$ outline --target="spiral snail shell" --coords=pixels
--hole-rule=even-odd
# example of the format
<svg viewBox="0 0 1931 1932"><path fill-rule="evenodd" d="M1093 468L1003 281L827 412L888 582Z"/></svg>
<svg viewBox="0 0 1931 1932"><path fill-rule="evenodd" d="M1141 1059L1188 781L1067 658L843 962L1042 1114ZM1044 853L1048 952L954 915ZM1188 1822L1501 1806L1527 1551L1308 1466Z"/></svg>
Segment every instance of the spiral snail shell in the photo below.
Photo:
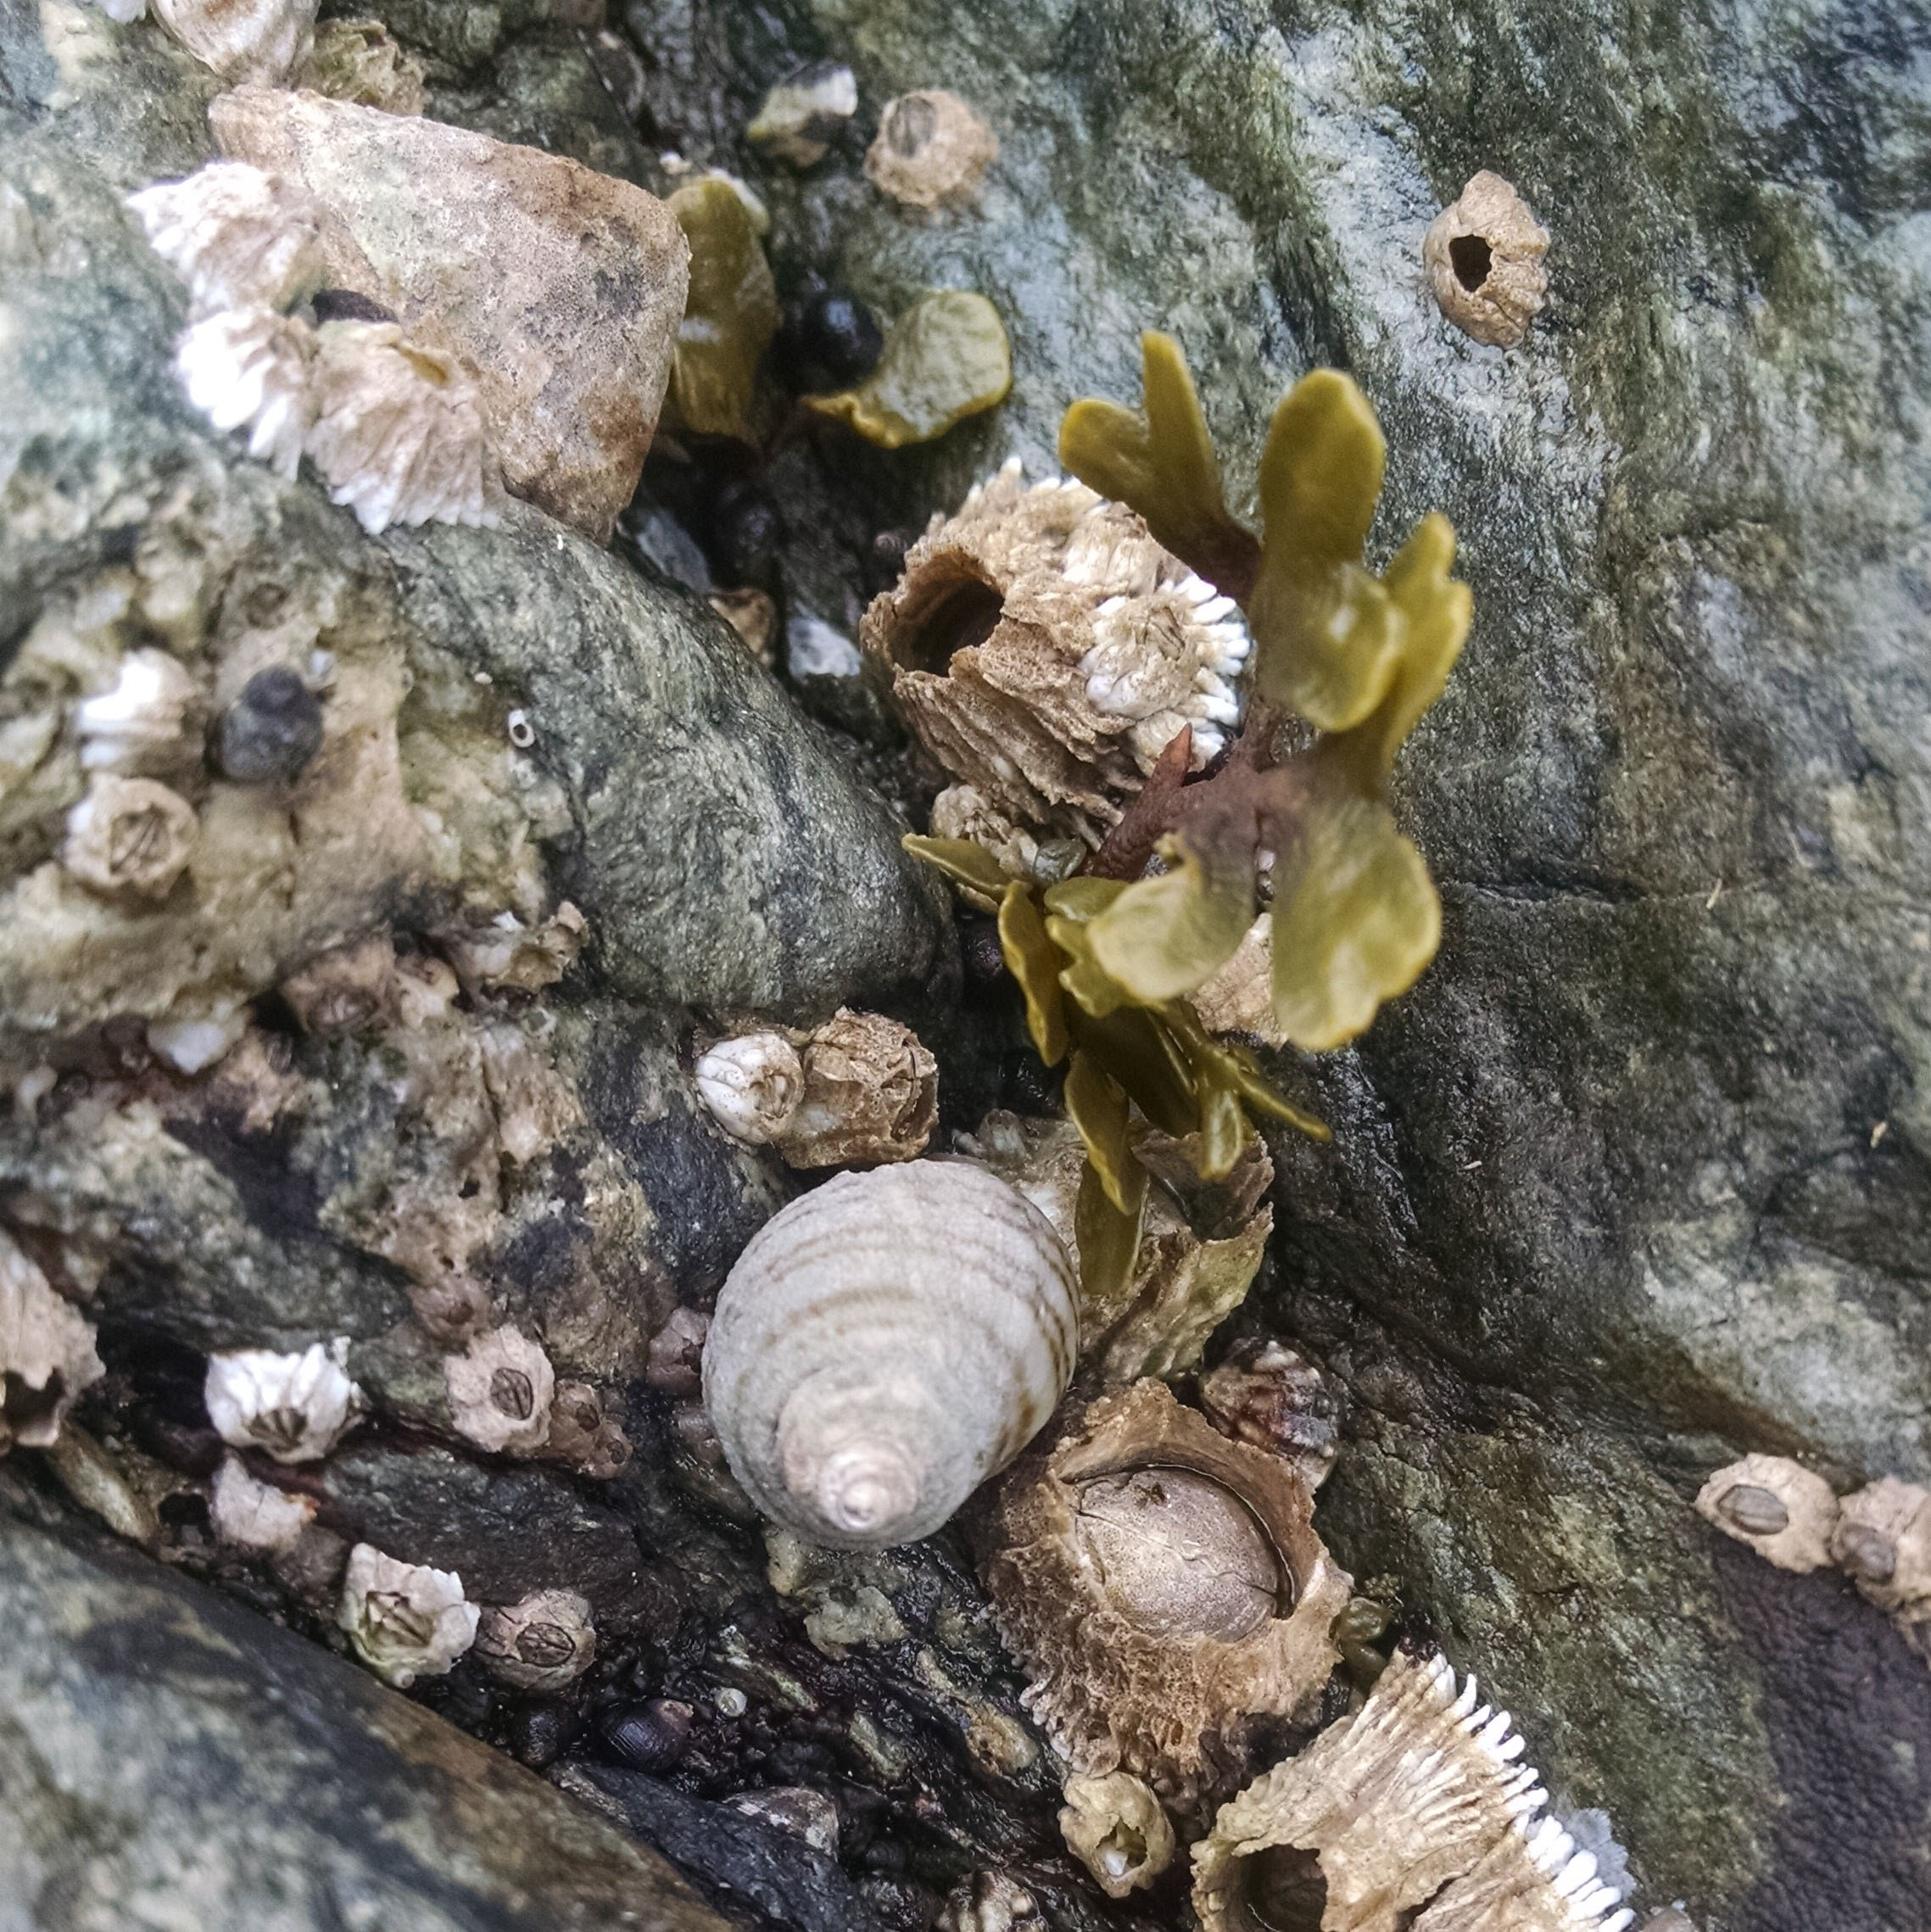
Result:
<svg viewBox="0 0 1931 1932"><path fill-rule="evenodd" d="M1009 1185L978 1168L947 1161L920 1161L840 1176L784 1208L749 1243L719 1294L702 1363L705 1402L734 1475L764 1514L810 1541L850 1549L911 1542L936 1531L984 1480L1008 1464L1050 1416L1070 1377L1079 1343L1074 1264L1050 1224Z"/></svg>

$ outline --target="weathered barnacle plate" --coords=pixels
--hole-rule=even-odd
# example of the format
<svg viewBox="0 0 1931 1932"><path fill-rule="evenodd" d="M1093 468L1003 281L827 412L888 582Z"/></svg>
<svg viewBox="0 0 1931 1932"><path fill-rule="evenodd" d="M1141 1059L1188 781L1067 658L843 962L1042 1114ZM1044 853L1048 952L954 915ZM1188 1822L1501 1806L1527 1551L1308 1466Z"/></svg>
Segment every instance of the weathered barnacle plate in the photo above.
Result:
<svg viewBox="0 0 1931 1932"><path fill-rule="evenodd" d="M892 324L876 366L862 384L843 392L804 399L809 408L844 421L867 440L888 449L933 440L967 417L996 406L1010 389L1012 376L1008 341L995 307L983 296L967 291L946 291L925 296Z"/></svg>

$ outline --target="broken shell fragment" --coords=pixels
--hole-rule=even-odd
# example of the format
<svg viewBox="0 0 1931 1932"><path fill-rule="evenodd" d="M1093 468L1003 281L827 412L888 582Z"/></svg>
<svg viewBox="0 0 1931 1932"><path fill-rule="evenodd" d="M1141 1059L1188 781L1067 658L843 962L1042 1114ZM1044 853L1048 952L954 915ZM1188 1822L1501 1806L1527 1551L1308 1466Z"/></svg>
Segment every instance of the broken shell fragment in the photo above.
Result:
<svg viewBox="0 0 1931 1932"><path fill-rule="evenodd" d="M484 1449L497 1453L528 1453L543 1447L549 1438L555 1387L554 1371L544 1348L511 1326L475 1335L464 1354L445 1357L444 1369L457 1432Z"/></svg>
<svg viewBox="0 0 1931 1932"><path fill-rule="evenodd" d="M69 812L61 858L66 871L81 884L103 896L156 902L166 898L186 867L198 835L198 823L192 807L170 789L152 779L96 773L85 796Z"/></svg>
<svg viewBox="0 0 1931 1932"><path fill-rule="evenodd" d="M421 115L426 103L424 72L419 63L399 46L381 21L368 18L331 19L317 26L312 51L301 77L303 86L332 98L354 103L399 115Z"/></svg>
<svg viewBox="0 0 1931 1932"><path fill-rule="evenodd" d="M1777 1566L1802 1574L1831 1562L1831 1536L1838 1518L1839 1505L1828 1483L1789 1458L1753 1455L1713 1473L1695 1499L1698 1511L1725 1533L1749 1544Z"/></svg>
<svg viewBox="0 0 1931 1932"><path fill-rule="evenodd" d="M1901 1613L1906 1622L1920 1621L1931 1605L1931 1492L1888 1477L1842 1499L1830 1541L1830 1555L1869 1600L1888 1612Z"/></svg>
<svg viewBox="0 0 1931 1932"><path fill-rule="evenodd" d="M1172 1826L1153 1791L1141 1780L1121 1771L1098 1777L1072 1776L1066 1783L1059 1823L1066 1842L1109 1896L1119 1900L1157 1879L1171 1863L1176 1843Z"/></svg>
<svg viewBox="0 0 1931 1932"><path fill-rule="evenodd" d="M698 1058L693 1074L698 1095L717 1123L734 1137L754 1145L765 1145L781 1136L790 1127L803 1091L804 1070L795 1049L784 1036L768 1030L719 1041Z"/></svg>
<svg viewBox="0 0 1931 1932"><path fill-rule="evenodd" d="M972 107L957 95L944 90L920 90L896 98L882 110L879 132L865 157L865 172L876 186L901 203L926 209L970 199L979 191L987 169L999 153L998 139Z"/></svg>
<svg viewBox="0 0 1931 1932"><path fill-rule="evenodd" d="M739 1794L724 1801L727 1809L762 1821L799 1838L814 1848L835 1858L839 1845L839 1815L835 1803L821 1792L802 1786L779 1786Z"/></svg>
<svg viewBox="0 0 1931 1932"><path fill-rule="evenodd" d="M920 1161L839 1176L785 1207L752 1238L721 1290L702 1358L705 1404L734 1475L766 1516L809 1541L850 1548L912 1542L943 1525L978 1485L1014 1457L1050 1415L1070 1376L1078 1343L1073 1261L1046 1220L1002 1181L964 1163Z"/></svg>
<svg viewBox="0 0 1931 1932"><path fill-rule="evenodd" d="M1337 1449L1339 1406L1317 1370L1285 1344L1267 1337L1237 1343L1219 1366L1201 1379L1201 1404L1216 1427L1231 1437L1283 1458L1294 1466L1311 1488L1318 1488L1332 1469Z"/></svg>
<svg viewBox="0 0 1931 1932"><path fill-rule="evenodd" d="M151 0L154 13L169 32L200 62L230 83L257 82L280 87L307 57L314 38L318 0Z"/></svg>
<svg viewBox="0 0 1931 1932"><path fill-rule="evenodd" d="M1253 1717L1293 1715L1316 1697L1337 1658L1329 1630L1351 1587L1311 1528L1312 1494L1291 1468L1245 1444L1230 1442L1158 1382L1146 1379L1125 1393L1096 1400L1046 1453L1035 1452L1000 1486L991 1523L987 1577L1000 1631L1034 1676L1024 1700L1063 1755L1087 1776L1123 1767L1179 1804L1191 1803L1205 1766L1222 1739L1236 1747Z"/></svg>
<svg viewBox="0 0 1931 1932"><path fill-rule="evenodd" d="M418 1676L443 1676L475 1641L480 1619L478 1606L466 1601L460 1574L396 1561L364 1542L350 1551L337 1619L358 1657L379 1676L398 1688L406 1689Z"/></svg>
<svg viewBox="0 0 1931 1932"><path fill-rule="evenodd" d="M859 385L844 391L802 399L812 410L843 420L868 441L890 450L935 439L968 417L994 407L1007 395L1012 380L1009 343L996 308L981 294L956 290L928 294L891 324L874 367Z"/></svg>
<svg viewBox="0 0 1931 1932"><path fill-rule="evenodd" d="M49 1285L41 1268L3 1230L0 1228L0 1456L15 1443L45 1449L57 1441L67 1412L80 1393L105 1373L95 1348L93 1327Z"/></svg>
<svg viewBox="0 0 1931 1932"><path fill-rule="evenodd" d="M265 305L258 304L208 315L188 328L177 347L176 366L190 399L221 431L248 429L248 451L287 480L294 478L314 419L314 401L309 385L315 335L306 325Z"/></svg>
<svg viewBox="0 0 1931 1932"><path fill-rule="evenodd" d="M1367 1932L1400 1924L1435 1932L1476 1932L1477 1928L1621 1932L1632 1915L1614 1912L1617 1893L1595 1881L1595 1861L1551 1820L1530 1823L1547 1800L1533 1767L1515 1763L1525 1748L1506 1714L1477 1704L1476 1679L1470 1676L1458 1695L1454 1671L1438 1656L1420 1661L1398 1653L1359 1712L1330 1727L1303 1752L1264 1774L1220 1809L1209 1835L1194 1848L1194 1907L1204 1932L1253 1932L1259 1926L1319 1925L1329 1932Z"/></svg>
<svg viewBox="0 0 1931 1932"><path fill-rule="evenodd" d="M841 1164L868 1165L912 1160L924 1151L937 1121L937 1063L909 1028L883 1016L842 1010L806 1038L801 1053L802 1084L798 1103L776 1142L786 1163L801 1170Z"/></svg>
<svg viewBox="0 0 1931 1932"><path fill-rule="evenodd" d="M287 1491L255 1479L237 1455L226 1455L213 1481L210 1500L211 1522L219 1541L241 1548L271 1552L291 1549L316 1515L318 1505L315 1497Z"/></svg>
<svg viewBox="0 0 1931 1932"><path fill-rule="evenodd" d="M746 140L767 150L795 169L806 169L823 158L831 142L856 111L859 95L851 68L832 61L806 65L768 91L756 116L745 130Z"/></svg>
<svg viewBox="0 0 1931 1932"><path fill-rule="evenodd" d="M1026 485L1016 460L972 491L955 517L935 522L908 552L899 584L873 600L860 626L863 649L890 668L897 701L915 734L948 772L1015 824L1097 845L1176 733L1192 729L1192 769L1216 757L1241 715L1240 678L1252 642L1235 606L1156 543L1137 514L1072 482Z"/></svg>
<svg viewBox="0 0 1931 1932"><path fill-rule="evenodd" d="M83 770L165 776L200 761L199 692L194 680L177 660L166 652L147 646L131 652L120 662L114 687L81 702L73 716Z"/></svg>
<svg viewBox="0 0 1931 1932"><path fill-rule="evenodd" d="M483 1608L480 1615L475 1647L479 1657L494 1677L515 1688L535 1692L561 1689L583 1674L594 1656L595 1634L589 1603L578 1593L555 1589L533 1593L511 1606Z"/></svg>
<svg viewBox="0 0 1931 1932"><path fill-rule="evenodd" d="M1424 239L1423 256L1436 301L1444 316L1477 342L1505 348L1520 343L1544 301L1549 279L1543 262L1550 238L1510 182L1487 170L1471 176L1457 201L1437 215Z"/></svg>
<svg viewBox="0 0 1931 1932"><path fill-rule="evenodd" d="M304 448L330 485L331 500L351 507L363 529L372 535L395 523L414 527L430 521L489 528L498 522L502 489L475 385L453 357L410 343L396 324L339 321L318 329L311 381L314 422Z"/></svg>
<svg viewBox="0 0 1931 1932"><path fill-rule="evenodd" d="M260 306L285 311L321 285L325 271L319 243L321 209L300 187L243 162L217 161L180 180L155 182L128 197L126 204L140 221L150 245L181 277L198 314Z"/></svg>
<svg viewBox="0 0 1931 1932"><path fill-rule="evenodd" d="M320 1460L328 1455L365 1408L363 1396L342 1367L348 1344L344 1337L326 1349L318 1342L299 1354L264 1350L241 1350L211 1355L204 1382L204 1399L210 1421L224 1440L237 1449L260 1449L280 1463L291 1464Z"/></svg>

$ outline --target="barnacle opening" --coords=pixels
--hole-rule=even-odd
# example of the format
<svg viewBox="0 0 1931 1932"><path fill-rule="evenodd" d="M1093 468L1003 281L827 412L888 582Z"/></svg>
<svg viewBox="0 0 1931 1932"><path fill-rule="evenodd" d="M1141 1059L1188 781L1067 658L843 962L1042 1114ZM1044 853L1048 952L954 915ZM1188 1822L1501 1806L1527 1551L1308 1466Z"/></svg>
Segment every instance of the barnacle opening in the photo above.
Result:
<svg viewBox="0 0 1931 1932"><path fill-rule="evenodd" d="M1489 241L1481 234L1471 234L1453 237L1448 243L1449 260L1457 279L1464 288L1472 293L1479 289L1488 277L1493 260L1493 250Z"/></svg>
<svg viewBox="0 0 1931 1932"><path fill-rule="evenodd" d="M996 587L975 573L964 570L954 578L935 571L906 602L889 634L888 649L892 662L905 670L944 676L958 651L985 644L1003 617L1004 596Z"/></svg>
<svg viewBox="0 0 1931 1932"><path fill-rule="evenodd" d="M1268 1846L1238 1862L1235 1879L1236 1923L1255 1932L1320 1932L1327 1901L1327 1886L1316 1851L1299 1846L1282 1845Z"/></svg>
<svg viewBox="0 0 1931 1932"><path fill-rule="evenodd" d="M58 1367L49 1373L44 1385L37 1388L11 1369L0 1374L0 1450L3 1449L8 1433L22 1440L34 1439L36 1429L44 1431L59 1413L66 1396L65 1379Z"/></svg>

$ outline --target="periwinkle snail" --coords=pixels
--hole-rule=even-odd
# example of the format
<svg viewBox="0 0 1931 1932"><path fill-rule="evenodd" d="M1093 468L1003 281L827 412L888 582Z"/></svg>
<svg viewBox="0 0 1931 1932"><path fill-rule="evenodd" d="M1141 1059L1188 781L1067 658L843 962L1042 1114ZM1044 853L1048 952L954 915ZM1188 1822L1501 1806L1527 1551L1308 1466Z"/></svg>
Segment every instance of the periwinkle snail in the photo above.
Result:
<svg viewBox="0 0 1931 1932"><path fill-rule="evenodd" d="M982 1482L1007 1465L1043 1425L1067 1386L1077 1353L1077 1311L1073 1259L1045 1218L1002 1180L961 1162L920 1161L840 1176L787 1206L751 1240L719 1294L704 1355L704 1399L734 1475L765 1515L811 1542L851 1548L908 1543L936 1531Z"/></svg>

